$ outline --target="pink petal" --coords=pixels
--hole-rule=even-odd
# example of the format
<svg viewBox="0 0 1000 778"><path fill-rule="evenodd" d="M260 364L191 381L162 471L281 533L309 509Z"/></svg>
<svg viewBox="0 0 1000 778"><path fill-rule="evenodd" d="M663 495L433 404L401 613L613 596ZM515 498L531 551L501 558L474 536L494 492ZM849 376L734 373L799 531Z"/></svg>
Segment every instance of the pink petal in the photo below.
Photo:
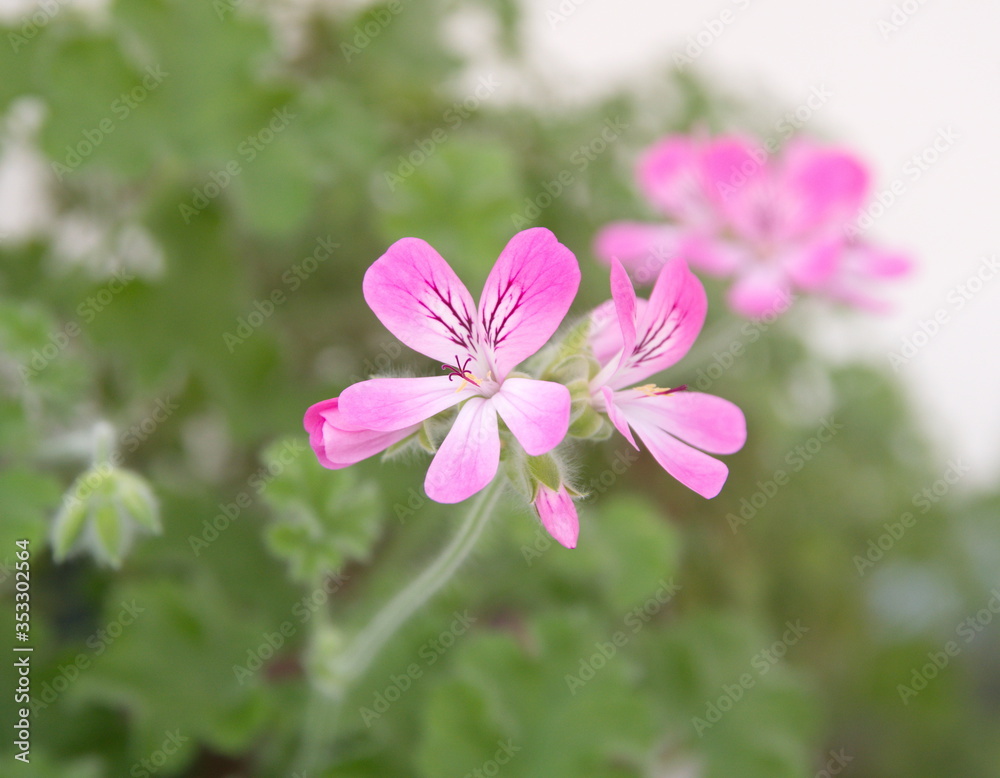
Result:
<svg viewBox="0 0 1000 778"><path fill-rule="evenodd" d="M406 345L443 363L451 363L459 356L476 353L475 306L472 298L465 286L444 259L425 241L414 238L404 238L393 244L366 272L363 285L365 299L382 324Z"/></svg>
<svg viewBox="0 0 1000 778"><path fill-rule="evenodd" d="M728 468L724 463L698 450L687 445L653 424L632 421L636 431L658 463L671 475L683 484L705 498L715 497L721 490L728 475Z"/></svg>
<svg viewBox="0 0 1000 778"><path fill-rule="evenodd" d="M631 357L636 344L636 325L637 313L636 294L627 273L621 263L617 259L613 259L610 279L611 291L622 336L622 354L619 362L618 369L622 369Z"/></svg>
<svg viewBox="0 0 1000 778"><path fill-rule="evenodd" d="M504 380L501 390L491 398L491 402L505 423L529 455L536 456L546 453L562 442L568 431L571 400L569 390L563 385L551 382L517 377Z"/></svg>
<svg viewBox="0 0 1000 778"><path fill-rule="evenodd" d="M555 540L568 549L576 548L579 532L579 525L577 513L575 506L565 487L561 485L558 492L553 491L540 483L534 502L534 506L544 527Z"/></svg>
<svg viewBox="0 0 1000 778"><path fill-rule="evenodd" d="M745 244L708 235L690 234L686 239L680 254L691 266L711 275L722 276L730 275L754 260Z"/></svg>
<svg viewBox="0 0 1000 778"><path fill-rule="evenodd" d="M859 275L874 279L892 279L904 277L912 272L914 268L914 262L910 257L897 251L887 250L865 244L859 244L846 249L845 263Z"/></svg>
<svg viewBox="0 0 1000 778"><path fill-rule="evenodd" d="M485 284L479 306L480 323L486 347L492 351L495 379L501 381L512 368L541 348L558 328L572 303L579 285L580 273L576 258L548 229L534 228L520 232L511 239L496 262Z"/></svg>
<svg viewBox="0 0 1000 778"><path fill-rule="evenodd" d="M623 367L606 383L614 389L635 383L674 364L685 355L701 331L707 311L707 299L702 284L682 260L672 260L665 265L658 278L649 301L636 329L636 344Z"/></svg>
<svg viewBox="0 0 1000 778"><path fill-rule="evenodd" d="M746 421L742 410L731 402L716 396L690 391L682 391L667 395L648 396L637 392L620 392L617 397L618 406L631 423L661 429L694 446L713 454L730 454L740 450L746 441Z"/></svg>
<svg viewBox="0 0 1000 778"><path fill-rule="evenodd" d="M685 231L677 226L638 223L634 222L617 222L604 227L595 238L594 251L598 258L610 264L614 258L619 260L629 271L639 284L644 285L651 283L667 260L680 255L684 250L686 243Z"/></svg>
<svg viewBox="0 0 1000 778"><path fill-rule="evenodd" d="M867 169L857 157L845 151L821 147L805 141L799 141L790 145L783 154L779 186L796 205L794 220L796 230L800 233L819 230L835 230L854 217L866 198L869 188L869 175Z"/></svg>
<svg viewBox="0 0 1000 778"><path fill-rule="evenodd" d="M820 241L789 251L778 260L778 264L784 267L793 282L802 289L815 290L827 283L838 272L843 251L843 243L841 239L834 238Z"/></svg>
<svg viewBox="0 0 1000 778"><path fill-rule="evenodd" d="M602 366L606 365L622 351L622 331L619 322L614 300L607 300L592 311L590 317L589 341L595 357ZM636 302L637 320L641 319L648 303L645 299L637 298Z"/></svg>
<svg viewBox="0 0 1000 778"><path fill-rule="evenodd" d="M429 377L372 379L354 384L346 388L340 396L340 408L344 422L352 428L389 431L402 429L421 422L467 399L475 393L475 388L470 384L460 391L461 381L444 375Z"/></svg>
<svg viewBox="0 0 1000 778"><path fill-rule="evenodd" d="M735 136L723 136L711 141L702 151L699 162L704 190L716 209L730 220L739 223L745 221L749 211L756 206L762 188L766 187L769 177L769 156L765 149L749 139Z"/></svg>
<svg viewBox="0 0 1000 778"><path fill-rule="evenodd" d="M666 137L649 148L642 156L637 167L637 177L640 187L648 199L665 213L689 225L702 225L711 218L710 208L706 199L698 166L700 151L696 141L687 136L674 135Z"/></svg>
<svg viewBox="0 0 1000 778"><path fill-rule="evenodd" d="M617 430L630 442L632 446L638 450L639 446L636 443L624 413L620 410L616 404L614 393L610 387L603 385L600 389L605 405L605 410L610 420Z"/></svg>
<svg viewBox="0 0 1000 778"><path fill-rule="evenodd" d="M748 318L761 318L767 316L776 316L786 311L793 299L788 278L776 268L756 268L745 274L730 288L727 297L730 307L738 313Z"/></svg>
<svg viewBox="0 0 1000 778"><path fill-rule="evenodd" d="M312 405L305 413L304 426L310 437L310 444L321 464L328 469L341 469L381 452L396 443L410 436L419 429L419 425L389 432L349 429L338 406L338 398L334 398Z"/></svg>
<svg viewBox="0 0 1000 778"><path fill-rule="evenodd" d="M454 503L462 501L479 491L492 481L498 469L500 453L500 444L496 411L492 404L482 397L472 397L461 409L452 427L436 453L425 478L424 488L430 498L441 503Z"/></svg>

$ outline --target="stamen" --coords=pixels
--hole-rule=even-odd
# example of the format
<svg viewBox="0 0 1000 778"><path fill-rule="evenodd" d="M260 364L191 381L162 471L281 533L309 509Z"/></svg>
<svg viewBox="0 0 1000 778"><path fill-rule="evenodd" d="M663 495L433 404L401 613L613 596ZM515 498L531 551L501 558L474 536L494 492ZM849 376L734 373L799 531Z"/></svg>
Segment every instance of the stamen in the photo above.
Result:
<svg viewBox="0 0 1000 778"><path fill-rule="evenodd" d="M448 377L449 381L456 377L462 380L461 385L456 389L456 393L461 391L470 383L478 388L482 383L467 367L472 358L470 355L464 362L460 362L460 357L456 354L456 361L455 365L442 364L442 369L449 371Z"/></svg>
<svg viewBox="0 0 1000 778"><path fill-rule="evenodd" d="M635 387L635 390L639 391L649 397L670 395L677 392L684 391L688 389L687 385L682 385L672 388L661 388L653 384L648 384Z"/></svg>

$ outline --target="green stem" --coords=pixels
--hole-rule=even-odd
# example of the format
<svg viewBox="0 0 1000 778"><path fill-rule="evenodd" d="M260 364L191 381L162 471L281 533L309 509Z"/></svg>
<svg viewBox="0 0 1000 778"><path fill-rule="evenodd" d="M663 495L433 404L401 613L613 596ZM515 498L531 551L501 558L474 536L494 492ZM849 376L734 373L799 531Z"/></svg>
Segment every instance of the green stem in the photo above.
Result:
<svg viewBox="0 0 1000 778"><path fill-rule="evenodd" d="M314 687L308 706L308 711L296 765L306 774L322 760L327 742L332 738L341 709L351 684L364 673L380 650L399 628L449 580L469 555L489 520L504 485L504 478L498 477L478 495L467 513L454 539L427 568L402 591L393 598L342 651L335 651L318 668L321 679Z"/></svg>
<svg viewBox="0 0 1000 778"><path fill-rule="evenodd" d="M335 660L334 677L342 678L345 686L362 675L383 646L413 614L435 594L453 575L470 553L490 518L504 484L504 478L498 477L478 495L466 515L455 538L428 567L378 613Z"/></svg>

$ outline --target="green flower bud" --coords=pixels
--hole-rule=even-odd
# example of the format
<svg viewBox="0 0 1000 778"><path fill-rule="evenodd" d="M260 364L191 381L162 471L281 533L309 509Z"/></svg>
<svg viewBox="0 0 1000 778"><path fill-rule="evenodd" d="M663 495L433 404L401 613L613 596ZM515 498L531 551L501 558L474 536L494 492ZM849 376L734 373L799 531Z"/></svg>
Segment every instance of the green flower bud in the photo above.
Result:
<svg viewBox="0 0 1000 778"><path fill-rule="evenodd" d="M63 504L55 518L51 535L54 557L60 562L72 554L88 550L98 562L118 568L123 560L138 528L157 535L161 530L157 501L146 481L139 475L101 462L79 476L63 498Z"/></svg>

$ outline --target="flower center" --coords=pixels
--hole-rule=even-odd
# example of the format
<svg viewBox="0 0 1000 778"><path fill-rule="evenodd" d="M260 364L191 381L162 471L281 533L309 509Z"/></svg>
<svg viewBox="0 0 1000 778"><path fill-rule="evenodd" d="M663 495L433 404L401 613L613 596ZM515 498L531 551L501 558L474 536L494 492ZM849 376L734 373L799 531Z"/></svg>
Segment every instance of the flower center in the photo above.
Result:
<svg viewBox="0 0 1000 778"><path fill-rule="evenodd" d="M472 356L468 357L464 362L460 361L460 357L456 354L456 361L454 365L443 364L442 369L448 371L448 375L449 381L456 377L461 380L461 385L456 389L456 393L461 391L471 384L477 388L482 389L484 384L493 383L492 370L487 373L486 379L479 378L467 367L472 360Z"/></svg>

